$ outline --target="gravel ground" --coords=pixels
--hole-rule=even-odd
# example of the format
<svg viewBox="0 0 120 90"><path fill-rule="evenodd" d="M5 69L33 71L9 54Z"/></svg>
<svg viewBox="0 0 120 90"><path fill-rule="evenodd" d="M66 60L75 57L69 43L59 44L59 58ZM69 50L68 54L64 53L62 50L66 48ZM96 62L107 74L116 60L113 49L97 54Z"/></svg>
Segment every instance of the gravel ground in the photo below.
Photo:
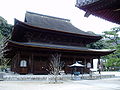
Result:
<svg viewBox="0 0 120 90"><path fill-rule="evenodd" d="M87 89L92 90L120 90L120 78L109 78L111 79L107 79L93 80L87 80L71 81L67 81L62 83L52 84L51 82L51 84L47 82L33 81L0 81L0 90L89 90Z"/></svg>

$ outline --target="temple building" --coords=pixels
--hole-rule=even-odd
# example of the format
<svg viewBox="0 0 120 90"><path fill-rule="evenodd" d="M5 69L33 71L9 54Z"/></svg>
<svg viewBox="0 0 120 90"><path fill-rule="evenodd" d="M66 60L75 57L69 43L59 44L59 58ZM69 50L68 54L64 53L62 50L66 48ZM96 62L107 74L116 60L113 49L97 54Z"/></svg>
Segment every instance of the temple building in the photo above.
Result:
<svg viewBox="0 0 120 90"><path fill-rule="evenodd" d="M85 17L87 17L92 14L93 15L97 16L104 19L117 24L120 24L120 0L77 0L76 4L76 8L77 7L80 9L85 11L86 13L85 12Z"/></svg>
<svg viewBox="0 0 120 90"><path fill-rule="evenodd" d="M116 50L103 49L105 50L96 49L92 49L86 48L86 45L97 41L101 39L102 37L98 35L88 33L81 30L77 28L70 23L70 20L56 17L39 14L31 12L26 12L25 18L24 22L20 21L16 19L15 20L14 28L11 37L11 39L7 41L6 46L7 50L8 48L10 50L6 52L6 57L11 58L11 71L12 71L19 74L48 74L50 73L49 68L49 64L51 55L57 53L61 54L61 61L64 62L64 67L61 69L64 70L66 74L68 74L72 72L70 67L67 65L71 65L77 61L84 65L82 74L83 73L89 73L89 68L87 68L87 64L90 63L92 68L93 64L93 59L100 59L101 56L104 56L114 52Z"/></svg>

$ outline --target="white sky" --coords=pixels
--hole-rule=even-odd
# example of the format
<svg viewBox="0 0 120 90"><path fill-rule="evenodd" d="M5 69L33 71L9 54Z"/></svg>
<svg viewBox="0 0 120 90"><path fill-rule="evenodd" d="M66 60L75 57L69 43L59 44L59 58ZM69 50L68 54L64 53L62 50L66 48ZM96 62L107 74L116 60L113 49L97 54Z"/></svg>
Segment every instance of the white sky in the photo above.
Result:
<svg viewBox="0 0 120 90"><path fill-rule="evenodd" d="M9 24L14 24L14 18L16 18L22 21L24 21L25 13L27 11L35 12L36 13L48 15L63 18L70 19L72 24L79 28L80 29L84 31L92 31L97 34L101 34L104 31L109 30L113 27L120 26L112 23L99 18L92 16L87 17L89 18L84 17L84 14L85 12L81 10L76 7L75 6L76 0L0 0L0 16L1 16L7 20Z"/></svg>

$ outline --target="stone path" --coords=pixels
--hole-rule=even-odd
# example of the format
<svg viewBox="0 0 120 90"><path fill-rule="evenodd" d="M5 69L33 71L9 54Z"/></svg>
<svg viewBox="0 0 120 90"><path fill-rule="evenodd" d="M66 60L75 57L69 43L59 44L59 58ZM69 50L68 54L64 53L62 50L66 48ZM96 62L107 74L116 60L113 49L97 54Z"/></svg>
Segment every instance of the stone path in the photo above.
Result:
<svg viewBox="0 0 120 90"><path fill-rule="evenodd" d="M42 83L44 82L36 81L0 81L0 90L120 90L120 78L110 78L112 79L108 79L92 80L87 80L71 81L67 81L62 83L54 84L50 84L46 82Z"/></svg>

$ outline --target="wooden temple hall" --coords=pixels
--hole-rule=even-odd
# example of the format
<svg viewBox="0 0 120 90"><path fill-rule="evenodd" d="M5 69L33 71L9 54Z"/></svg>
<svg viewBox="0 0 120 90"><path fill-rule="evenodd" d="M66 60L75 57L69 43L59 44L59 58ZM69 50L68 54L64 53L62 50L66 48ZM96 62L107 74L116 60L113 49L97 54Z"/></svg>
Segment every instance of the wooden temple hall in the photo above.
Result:
<svg viewBox="0 0 120 90"><path fill-rule="evenodd" d="M49 65L51 55L58 53L61 54L61 61L64 62L64 67L61 69L67 74L72 73L72 69L68 66L76 62L76 61L80 62L80 64L84 65L82 74L83 73L89 73L89 69L86 64L90 63L92 69L93 65L93 59L100 59L101 56L105 56L115 51L113 50L105 50L107 49L102 50L92 49L86 48L86 45L90 43L95 42L101 39L102 37L98 35L88 33L81 30L77 28L70 23L70 20L61 18L44 15L31 12L26 12L25 18L24 22L15 19L14 29L13 30L11 38L8 42L6 48L10 50L6 53L6 57L12 58L11 59L11 71L20 74L50 74ZM81 68L79 71L81 72Z"/></svg>

